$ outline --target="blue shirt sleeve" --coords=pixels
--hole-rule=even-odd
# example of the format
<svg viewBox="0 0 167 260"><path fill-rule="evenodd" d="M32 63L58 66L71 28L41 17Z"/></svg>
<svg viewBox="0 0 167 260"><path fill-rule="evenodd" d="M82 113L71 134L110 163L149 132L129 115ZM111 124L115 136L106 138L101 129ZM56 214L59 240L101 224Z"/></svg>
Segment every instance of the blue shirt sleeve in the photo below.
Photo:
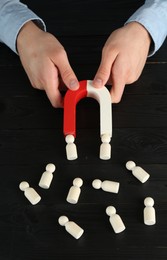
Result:
<svg viewBox="0 0 167 260"><path fill-rule="evenodd" d="M0 42L4 43L16 53L17 53L16 46L16 42L17 36L20 30L25 23L31 20L38 24L38 25L41 29L46 30L46 27L42 19L40 18L25 5L23 4L18 0L0 0Z"/></svg>
<svg viewBox="0 0 167 260"><path fill-rule="evenodd" d="M146 0L144 5L142 6L130 17L126 23L127 23L135 21L143 25L149 33L152 38L153 43L150 50L149 55L150 56L152 56L161 46L165 40L165 39L167 35L167 0Z"/></svg>
<svg viewBox="0 0 167 260"><path fill-rule="evenodd" d="M33 19L42 29L46 30L46 27L42 19L40 18L25 5L18 0L0 0L0 41L4 43L15 52L17 53L16 46L16 42L17 36L20 30L25 23ZM161 46L166 38L167 32L167 0L146 0L144 5L139 8L128 20L126 23L134 21L138 22L144 26L147 30L151 36L153 41L153 47L150 51L150 56L154 54Z"/></svg>

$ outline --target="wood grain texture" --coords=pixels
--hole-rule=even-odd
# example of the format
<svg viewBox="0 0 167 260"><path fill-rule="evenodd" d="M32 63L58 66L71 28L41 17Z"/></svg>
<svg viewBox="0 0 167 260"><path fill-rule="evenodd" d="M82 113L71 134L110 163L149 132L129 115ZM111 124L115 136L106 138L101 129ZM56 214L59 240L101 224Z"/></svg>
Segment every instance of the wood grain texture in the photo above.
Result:
<svg viewBox="0 0 167 260"><path fill-rule="evenodd" d="M167 127L167 46L165 42L161 49L153 56L148 59L142 74L138 81L126 87L124 95L120 103L113 106L113 119L112 158L108 161L99 160L100 139L99 134L99 106L94 99L84 99L77 104L77 133L76 142L79 158L75 161L67 161L65 151L65 142L63 134L63 109L53 109L44 92L33 89L21 65L19 57L2 44L0 50L0 170L1 174L0 205L0 260L64 260L68 259L93 260L139 260L144 259L163 260L167 259ZM128 18L145 1L114 1L104 0L78 1L70 0L46 1L23 1L45 20L49 31L53 33L64 45L68 53L72 65L79 79L92 79L99 65L101 54L101 48L111 31L121 26ZM75 240L57 223L60 215L66 215L78 224L85 230L84 234L79 240ZM104 209L110 205L114 205L125 223L126 229L122 234L114 234ZM144 225L143 220L144 199L148 196L154 197L157 220L157 225L150 227ZM92 182L96 178L121 182L119 194L113 194L92 188ZM19 189L19 183L24 180L28 181L32 187L36 189L42 198L38 205L32 206ZM51 186L49 190L42 190L38 185L39 180L48 162L53 162L57 166ZM125 165L128 160L133 160L150 174L150 179L143 185L126 169ZM72 205L66 202L67 193L75 177L80 177L84 180L78 204Z"/></svg>

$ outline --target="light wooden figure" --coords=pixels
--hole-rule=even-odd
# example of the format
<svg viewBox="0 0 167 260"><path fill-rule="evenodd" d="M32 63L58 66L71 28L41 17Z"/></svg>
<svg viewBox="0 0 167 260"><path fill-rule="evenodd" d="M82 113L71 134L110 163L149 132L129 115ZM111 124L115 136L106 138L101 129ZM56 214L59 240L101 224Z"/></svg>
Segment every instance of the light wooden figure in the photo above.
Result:
<svg viewBox="0 0 167 260"><path fill-rule="evenodd" d="M66 216L62 216L60 217L59 217L58 221L61 226L65 226L66 231L70 234L76 239L78 239L83 235L84 231L83 229L74 222L73 221L69 221L69 220Z"/></svg>
<svg viewBox="0 0 167 260"><path fill-rule="evenodd" d="M108 206L106 209L106 214L110 217L109 220L113 229L115 233L119 233L125 230L126 227L125 226L121 218L117 213L116 215L116 211L115 207L111 206Z"/></svg>
<svg viewBox="0 0 167 260"><path fill-rule="evenodd" d="M102 181L99 179L95 179L92 183L93 188L97 189L101 189L100 188L104 191L114 193L118 193L119 191L119 186L120 186L119 182L111 181L108 180Z"/></svg>
<svg viewBox="0 0 167 260"><path fill-rule="evenodd" d="M24 191L24 193L25 197L29 200L32 205L34 205L38 203L41 199L40 195L31 187L29 187L29 183L25 181L24 181L22 182L21 182L19 186L20 190Z"/></svg>
<svg viewBox="0 0 167 260"><path fill-rule="evenodd" d="M50 186L53 178L53 173L56 169L55 165L51 163L47 164L45 169L46 169L45 173L44 171L39 182L39 186L44 189L49 189Z"/></svg>
<svg viewBox="0 0 167 260"><path fill-rule="evenodd" d="M156 217L155 210L153 206L154 206L154 202L153 198L149 197L146 197L144 201L145 208L144 209L144 221L145 225L154 225L156 222Z"/></svg>
<svg viewBox="0 0 167 260"><path fill-rule="evenodd" d="M140 166L136 166L136 164L132 161L128 161L126 164L126 168L129 170L131 170L133 175L141 182L144 183L149 179L150 175L142 168Z"/></svg>
<svg viewBox="0 0 167 260"><path fill-rule="evenodd" d="M100 159L105 160L107 160L111 158L111 147L110 142L111 138L110 135L106 134L103 134L101 137L102 144L100 146L100 156L99 154Z"/></svg>
<svg viewBox="0 0 167 260"><path fill-rule="evenodd" d="M66 199L67 201L68 202L72 204L76 204L78 201L81 191L80 187L83 185L83 180L80 178L75 178L73 181L73 186L70 188Z"/></svg>
<svg viewBox="0 0 167 260"><path fill-rule="evenodd" d="M74 144L75 139L73 135L67 135L65 138L66 144L67 142L66 147L66 155L68 160L74 160L78 158L77 149L75 143Z"/></svg>

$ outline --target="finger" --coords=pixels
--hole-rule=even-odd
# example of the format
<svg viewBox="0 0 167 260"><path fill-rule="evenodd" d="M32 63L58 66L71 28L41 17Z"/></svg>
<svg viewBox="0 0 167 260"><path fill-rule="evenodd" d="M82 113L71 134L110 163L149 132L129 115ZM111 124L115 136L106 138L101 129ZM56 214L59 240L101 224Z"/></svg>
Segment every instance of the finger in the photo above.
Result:
<svg viewBox="0 0 167 260"><path fill-rule="evenodd" d="M69 63L66 53L64 52L61 56L56 62L56 64L58 68L60 74L63 81L68 88L72 90L77 90L79 87L79 83L77 78Z"/></svg>
<svg viewBox="0 0 167 260"><path fill-rule="evenodd" d="M117 56L117 55L114 51L110 56L107 52L107 54L102 54L102 59L100 65L96 74L93 81L93 86L97 88L101 87L105 85L109 79L111 71L112 65Z"/></svg>
<svg viewBox="0 0 167 260"><path fill-rule="evenodd" d="M125 81L123 77L118 77L116 78L112 78L112 87L110 93L111 93L111 97L112 103L119 103L122 97L124 91L125 85Z"/></svg>
<svg viewBox="0 0 167 260"><path fill-rule="evenodd" d="M59 90L59 79L57 75L57 73L55 73L55 78L51 77L49 78L48 76L48 80L45 85L45 88L44 88L47 95L53 107L57 108L59 107L63 107L63 99L61 94Z"/></svg>
<svg viewBox="0 0 167 260"><path fill-rule="evenodd" d="M48 88L45 90L49 100L50 100L51 103L53 107L58 108L63 107L63 99L58 89L56 88L52 89L54 88Z"/></svg>

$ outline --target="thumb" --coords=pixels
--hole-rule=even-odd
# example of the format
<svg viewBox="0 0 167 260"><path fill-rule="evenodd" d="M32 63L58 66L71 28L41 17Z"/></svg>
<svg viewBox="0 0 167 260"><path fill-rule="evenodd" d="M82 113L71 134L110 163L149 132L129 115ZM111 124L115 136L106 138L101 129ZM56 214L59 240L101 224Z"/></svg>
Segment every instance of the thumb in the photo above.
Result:
<svg viewBox="0 0 167 260"><path fill-rule="evenodd" d="M113 63L116 58L116 54L113 53L113 54L109 56L110 55L102 55L102 59L100 65L96 74L93 81L93 85L95 88L99 88L105 85L109 79L110 78L111 70Z"/></svg>

